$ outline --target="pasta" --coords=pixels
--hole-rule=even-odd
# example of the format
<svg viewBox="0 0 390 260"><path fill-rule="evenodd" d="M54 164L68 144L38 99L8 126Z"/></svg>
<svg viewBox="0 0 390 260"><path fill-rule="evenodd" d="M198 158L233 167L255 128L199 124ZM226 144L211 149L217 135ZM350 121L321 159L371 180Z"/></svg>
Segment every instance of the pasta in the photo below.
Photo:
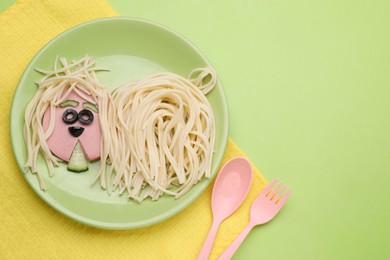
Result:
<svg viewBox="0 0 390 260"><path fill-rule="evenodd" d="M216 73L210 68L193 70L190 74L190 80L172 73L161 73L133 82L122 84L112 93L114 113L110 116L118 121L114 124L110 124L112 136L112 163L113 169L116 174L112 183L114 188L121 187L127 190L129 197L137 201L141 201L149 195L154 201L164 193L173 195L177 198L183 195L204 176L210 177L210 173L215 135L214 117L212 109L205 95L209 91L216 85ZM203 85L204 79L210 75L209 83ZM101 178L108 180L112 179L110 175ZM176 190L169 190L174 185Z"/></svg>
<svg viewBox="0 0 390 260"><path fill-rule="evenodd" d="M37 84L39 89L26 109L24 133L28 156L25 168L36 174L41 188L45 190L44 182L37 164L37 157L40 152L48 166L50 176L54 176L54 168L62 161L51 153L46 141L53 131L55 108L73 91L79 96L98 107L101 131L100 158L100 168L93 181L99 181L101 187L110 194L117 189L121 193L127 193L128 197L139 202L148 197L155 201L164 194L180 197L204 177L210 177L211 165L215 139L215 123L213 111L205 95L213 89L217 80L215 71L211 68L202 68L193 70L186 79L176 74L167 72L155 74L139 80L121 84L111 93L99 83L96 73L99 69L94 67L94 60L90 57L87 56L70 64L64 58L56 58L54 71L37 70L45 75ZM49 126L45 132L42 123L42 117L49 107L51 118Z"/></svg>

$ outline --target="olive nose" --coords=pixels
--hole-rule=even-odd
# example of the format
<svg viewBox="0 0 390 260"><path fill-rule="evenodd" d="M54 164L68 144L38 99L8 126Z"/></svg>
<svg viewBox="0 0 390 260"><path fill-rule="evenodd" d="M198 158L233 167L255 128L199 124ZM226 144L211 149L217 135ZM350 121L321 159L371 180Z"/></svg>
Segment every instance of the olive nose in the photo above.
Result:
<svg viewBox="0 0 390 260"><path fill-rule="evenodd" d="M74 137L78 137L83 133L84 129L83 127L77 126L71 126L73 127L68 127L69 133Z"/></svg>

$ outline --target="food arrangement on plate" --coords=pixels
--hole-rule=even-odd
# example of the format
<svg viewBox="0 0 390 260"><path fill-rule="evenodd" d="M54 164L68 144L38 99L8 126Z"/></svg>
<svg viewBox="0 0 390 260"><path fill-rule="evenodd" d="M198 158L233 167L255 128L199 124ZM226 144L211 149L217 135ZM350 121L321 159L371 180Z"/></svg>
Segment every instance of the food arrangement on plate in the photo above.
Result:
<svg viewBox="0 0 390 260"><path fill-rule="evenodd" d="M227 106L222 87L211 65L199 50L186 39L167 28L155 23L137 19L117 17L94 20L74 27L56 37L40 50L25 69L14 95L10 119L12 144L16 161L27 182L35 193L51 206L63 214L79 222L101 228L118 229L138 228L156 223L176 214L200 196L213 179L223 158L228 136Z"/></svg>
<svg viewBox="0 0 390 260"><path fill-rule="evenodd" d="M178 198L204 177L210 178L211 165L215 136L215 125L213 111L205 95L212 90L216 83L216 74L212 68L193 69L187 79L173 73L164 72L134 81L123 83L111 92L98 79L97 72L105 69L96 68L93 57L86 57L69 63L67 59L57 57L54 63L54 70L35 69L45 76L37 83L38 90L26 109L25 115L24 136L27 147L27 161L25 165L26 170L36 174L42 191L46 189L37 161L38 153L41 153L49 170L49 175L54 177L56 165L66 162L68 171L79 172L88 171L88 161L100 160L100 168L94 179L109 193L118 189L120 194L127 192L128 197L140 202L150 196L154 201L164 194L172 195Z"/></svg>

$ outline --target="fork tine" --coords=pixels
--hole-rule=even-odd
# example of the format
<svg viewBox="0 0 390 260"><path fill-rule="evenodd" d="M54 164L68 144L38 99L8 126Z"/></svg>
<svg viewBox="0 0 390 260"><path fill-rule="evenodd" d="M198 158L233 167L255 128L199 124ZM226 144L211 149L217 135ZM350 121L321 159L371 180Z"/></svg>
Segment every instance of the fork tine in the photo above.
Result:
<svg viewBox="0 0 390 260"><path fill-rule="evenodd" d="M259 197L265 197L268 193L278 180L277 178L275 179L264 188L258 196Z"/></svg>
<svg viewBox="0 0 390 260"><path fill-rule="evenodd" d="M273 188L269 193L267 197L272 201L274 197L278 194L278 190L279 190L282 184L283 183L279 183L276 187L277 188Z"/></svg>
<svg viewBox="0 0 390 260"><path fill-rule="evenodd" d="M280 209L285 203L292 191L290 188L283 197L277 202L276 206Z"/></svg>
<svg viewBox="0 0 390 260"><path fill-rule="evenodd" d="M283 194L287 187L287 185L284 185L275 195L271 200L275 202L276 203L278 202Z"/></svg>

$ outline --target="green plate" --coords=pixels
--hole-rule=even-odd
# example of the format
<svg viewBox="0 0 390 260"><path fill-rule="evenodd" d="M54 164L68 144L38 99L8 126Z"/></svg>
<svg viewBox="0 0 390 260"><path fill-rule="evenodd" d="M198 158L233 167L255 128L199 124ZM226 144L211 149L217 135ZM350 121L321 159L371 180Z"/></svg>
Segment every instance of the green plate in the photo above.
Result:
<svg viewBox="0 0 390 260"><path fill-rule="evenodd" d="M171 30L163 26L143 20L126 18L109 18L96 20L79 25L59 35L40 50L27 67L20 81L14 96L11 114L11 135L14 153L19 166L22 171L26 160L26 151L22 131L24 123L24 113L27 105L36 91L35 81L43 76L33 70L37 67L47 69L52 68L55 57L59 55L71 59L77 59L86 54L95 57L97 66L102 66L110 68L111 72L99 72L99 78L111 89L121 82L137 79L156 72L169 71L185 76L193 69L210 65L204 55L190 42ZM116 192L110 196L97 184L91 187L91 181L100 164L94 162L87 173L75 174L68 172L65 165L60 166L52 178L48 177L45 164L40 157L39 162L47 189L46 193L40 190L36 176L30 173L25 174L25 178L29 184L38 195L51 206L68 217L85 224L101 228L114 229L126 229L137 228L150 225L168 218L179 212L186 207L200 195L210 183L212 179L204 179L196 185L185 195L179 199L175 199L169 196L164 196L157 201L146 200L140 204L127 200L127 196L119 196ZM216 144L213 158L212 171L214 177L224 154L228 133L228 115L226 102L221 84L219 82L216 87L208 96L216 117Z"/></svg>

